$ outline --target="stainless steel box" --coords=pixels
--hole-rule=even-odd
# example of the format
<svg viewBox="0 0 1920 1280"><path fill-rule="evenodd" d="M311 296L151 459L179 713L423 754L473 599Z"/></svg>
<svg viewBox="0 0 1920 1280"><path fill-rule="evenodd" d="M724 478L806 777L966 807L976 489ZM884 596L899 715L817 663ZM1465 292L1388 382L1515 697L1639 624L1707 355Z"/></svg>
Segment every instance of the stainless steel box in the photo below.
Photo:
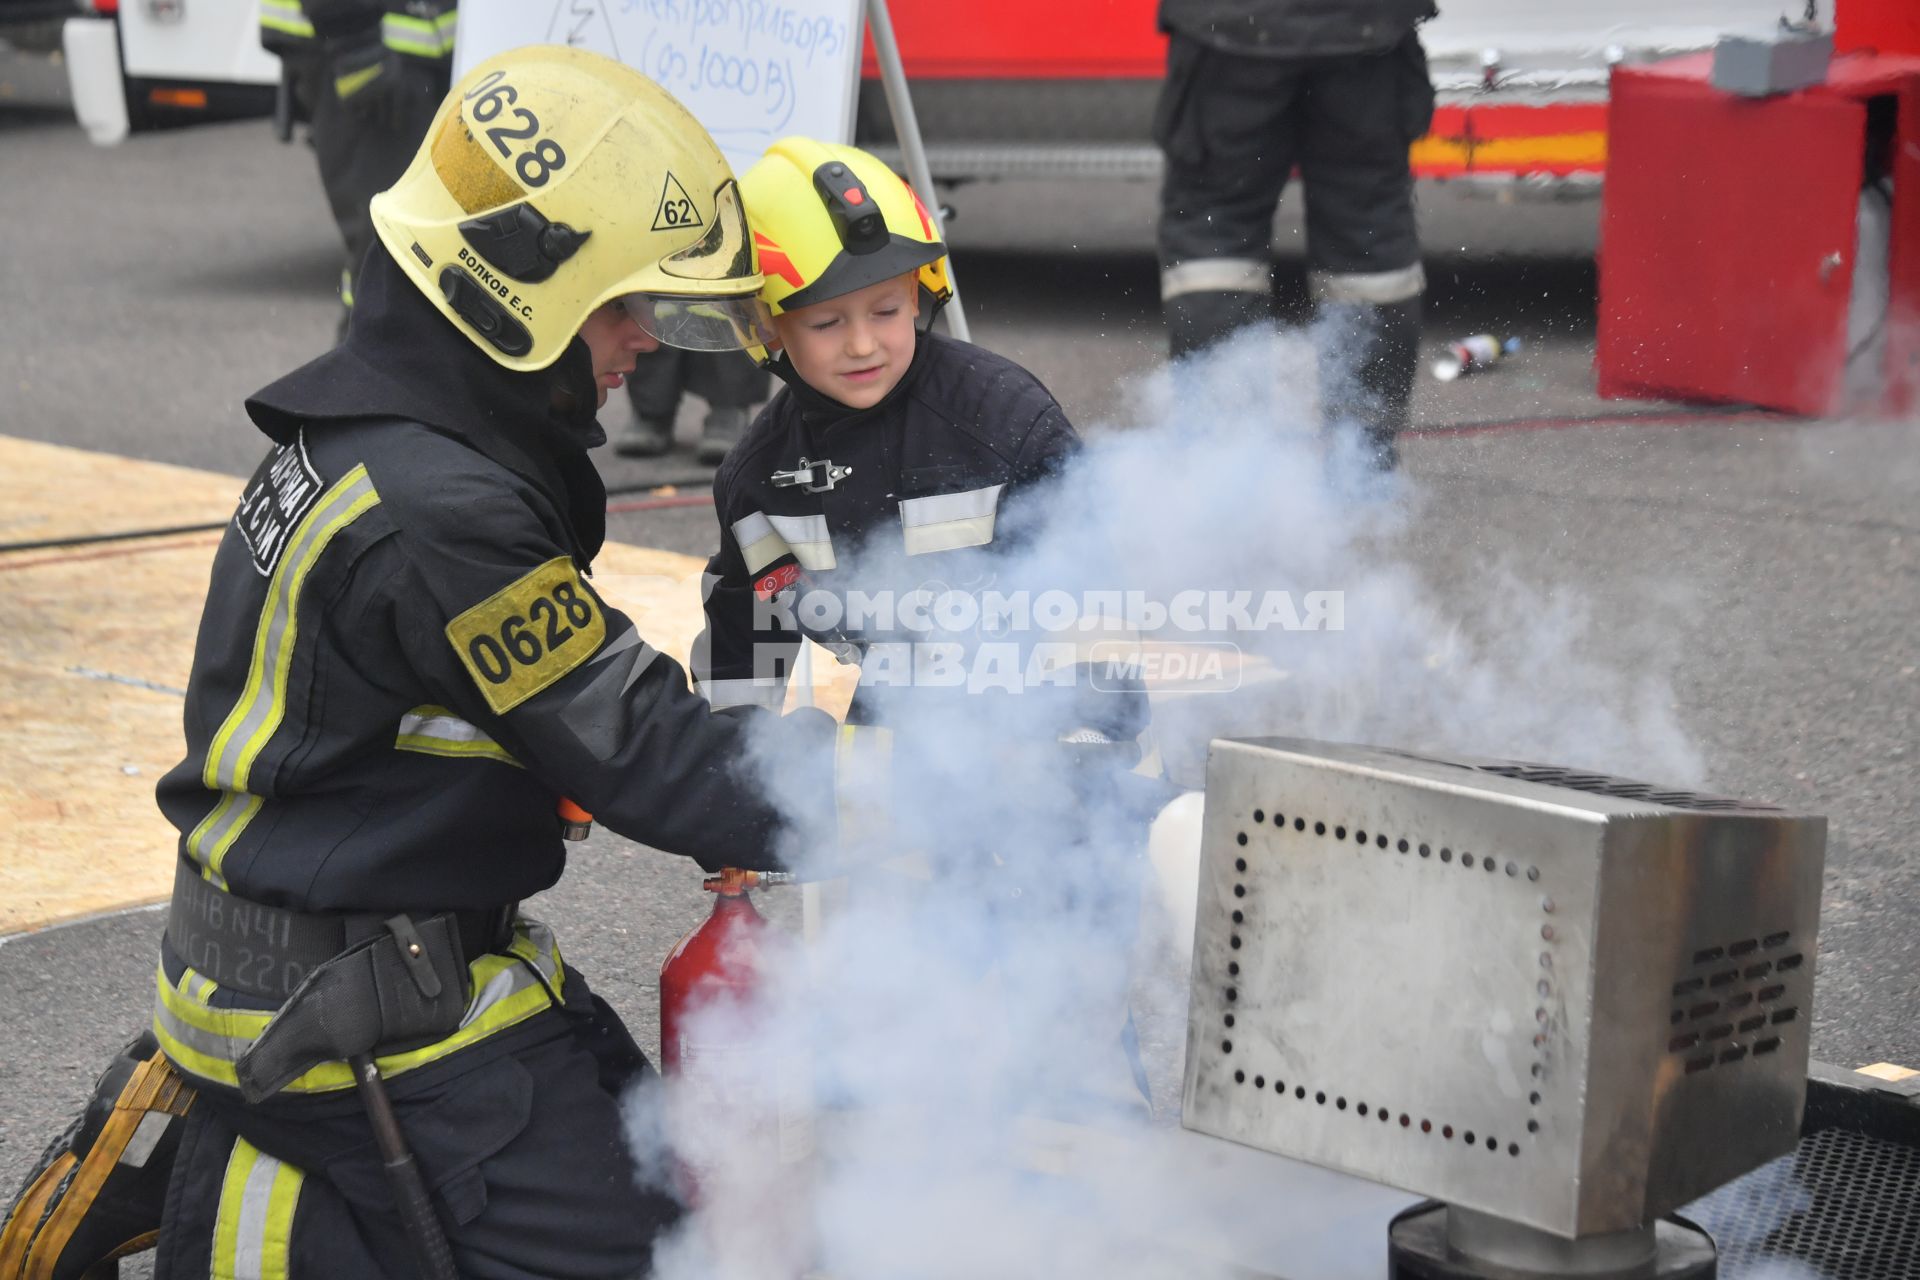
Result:
<svg viewBox="0 0 1920 1280"><path fill-rule="evenodd" d="M1184 1098L1185 1126L1572 1238L1637 1227L1794 1147L1804 1095L1825 820L1752 804L1549 767L1482 761L1444 761L1377 749L1282 739L1215 742L1209 764Z"/></svg>

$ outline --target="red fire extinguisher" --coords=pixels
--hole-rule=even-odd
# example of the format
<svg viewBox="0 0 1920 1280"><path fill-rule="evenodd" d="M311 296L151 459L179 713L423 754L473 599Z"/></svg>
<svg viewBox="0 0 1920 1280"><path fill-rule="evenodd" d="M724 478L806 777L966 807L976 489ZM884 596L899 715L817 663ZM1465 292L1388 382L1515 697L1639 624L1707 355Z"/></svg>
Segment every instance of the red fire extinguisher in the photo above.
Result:
<svg viewBox="0 0 1920 1280"><path fill-rule="evenodd" d="M710 916L678 943L662 966L660 977L662 1066L674 1110L695 1123L679 1127L704 1139L680 1150L680 1191L689 1204L699 1202L701 1183L717 1177L761 1183L812 1155L811 1079L804 1058L785 1031L772 1025L773 1012L767 1005L767 982L774 966L797 963L791 937L760 915L747 891L752 887L792 882L787 873L760 873L729 868L703 882L717 896ZM735 1167L725 1171L707 1168L723 1155Z"/></svg>

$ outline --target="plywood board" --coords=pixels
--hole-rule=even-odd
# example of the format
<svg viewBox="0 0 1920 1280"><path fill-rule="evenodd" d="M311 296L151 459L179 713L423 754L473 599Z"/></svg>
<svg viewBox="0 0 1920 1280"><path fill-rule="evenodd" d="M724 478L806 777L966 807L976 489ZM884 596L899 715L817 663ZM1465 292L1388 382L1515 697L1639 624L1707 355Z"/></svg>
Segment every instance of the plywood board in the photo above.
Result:
<svg viewBox="0 0 1920 1280"><path fill-rule="evenodd" d="M182 699L218 533L0 554L0 934L164 898L170 887L177 834L154 806L153 786L183 756ZM0 540L23 541L226 519L243 483L231 477L0 437ZM701 626L700 559L657 550L610 543L598 562L595 582L654 645L684 663ZM815 667L845 684L840 705L851 692L847 674L828 661Z"/></svg>

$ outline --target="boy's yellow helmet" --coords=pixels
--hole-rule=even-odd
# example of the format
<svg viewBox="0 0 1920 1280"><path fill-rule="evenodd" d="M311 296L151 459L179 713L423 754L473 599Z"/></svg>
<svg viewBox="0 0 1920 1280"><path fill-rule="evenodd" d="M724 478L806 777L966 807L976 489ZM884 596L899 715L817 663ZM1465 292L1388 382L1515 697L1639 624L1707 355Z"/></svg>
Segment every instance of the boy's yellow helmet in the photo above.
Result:
<svg viewBox="0 0 1920 1280"><path fill-rule="evenodd" d="M760 296L775 315L849 293L915 270L937 304L950 298L945 249L924 206L908 185L876 157L860 149L796 136L777 141L742 178L740 186L764 278Z"/></svg>
<svg viewBox="0 0 1920 1280"><path fill-rule="evenodd" d="M447 96L405 175L371 202L372 220L387 249L427 298L496 362L513 370L538 370L553 364L594 309L619 298L644 328L665 344L704 351L758 347L770 332L751 240L733 173L705 130L671 95L640 73L601 55L558 45L509 50L474 67Z"/></svg>

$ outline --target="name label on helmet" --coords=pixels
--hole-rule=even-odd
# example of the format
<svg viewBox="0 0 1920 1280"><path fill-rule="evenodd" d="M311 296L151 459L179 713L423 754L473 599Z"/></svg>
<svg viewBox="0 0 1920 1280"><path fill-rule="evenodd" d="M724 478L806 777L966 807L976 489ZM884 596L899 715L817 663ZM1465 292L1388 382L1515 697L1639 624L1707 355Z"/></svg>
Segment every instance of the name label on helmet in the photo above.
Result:
<svg viewBox="0 0 1920 1280"><path fill-rule="evenodd" d="M605 620L597 601L581 580L569 556L558 556L451 620L444 632L494 713L504 714L593 657L605 640Z"/></svg>
<svg viewBox="0 0 1920 1280"><path fill-rule="evenodd" d="M531 304L526 302L516 293L476 255L463 246L458 249L459 260L473 276L493 292L511 309L527 319L533 319L534 310Z"/></svg>

